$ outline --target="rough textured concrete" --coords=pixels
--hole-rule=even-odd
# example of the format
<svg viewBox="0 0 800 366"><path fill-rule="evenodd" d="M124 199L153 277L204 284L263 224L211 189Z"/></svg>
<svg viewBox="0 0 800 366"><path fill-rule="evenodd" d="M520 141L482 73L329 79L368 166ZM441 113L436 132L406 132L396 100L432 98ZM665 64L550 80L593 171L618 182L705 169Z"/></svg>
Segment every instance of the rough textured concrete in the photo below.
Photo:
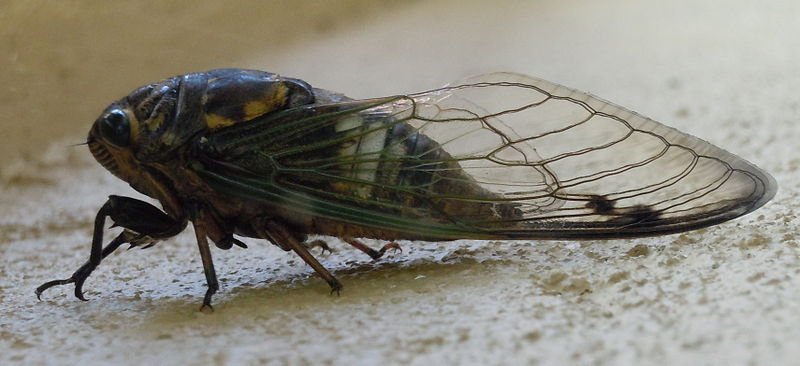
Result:
<svg viewBox="0 0 800 366"><path fill-rule="evenodd" d="M793 364L800 356L800 296L797 204L800 191L797 118L800 113L800 45L797 2L697 1L611 1L602 2L546 1L489 5L448 1L393 4L354 1L333 5L274 3L257 8L186 3L123 5L14 2L0 6L0 66L0 123L3 151L0 233L0 364L276 364L477 363L606 364ZM132 190L95 164L84 147L74 147L104 105L142 83L178 73L224 66L252 67L300 77L318 86L362 97L420 90L473 74L499 70L523 72L588 91L713 142L761 166L775 176L781 188L773 202L749 216L705 230L657 238L613 241L402 243L405 251L377 263L334 240L335 253L321 259L346 285L339 298L298 259L264 243L250 240L248 250L213 251L222 285L214 314L197 312L205 284L191 231L148 250L133 250L110 256L87 282L89 302L74 300L69 288L51 290L39 303L32 290L43 281L68 275L88 257L92 218L108 194L132 194Z"/></svg>

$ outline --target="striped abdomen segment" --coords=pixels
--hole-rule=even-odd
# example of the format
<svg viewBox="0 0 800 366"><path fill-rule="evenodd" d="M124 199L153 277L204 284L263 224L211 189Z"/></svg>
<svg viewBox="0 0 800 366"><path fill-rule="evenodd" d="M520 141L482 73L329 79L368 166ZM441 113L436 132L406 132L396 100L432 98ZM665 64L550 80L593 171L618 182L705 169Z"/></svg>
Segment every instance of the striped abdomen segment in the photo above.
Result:
<svg viewBox="0 0 800 366"><path fill-rule="evenodd" d="M361 204L386 212L391 212L410 217L443 219L457 212L459 217L489 218L508 215L509 210L500 208L496 202L490 202L495 196L478 185L472 177L465 173L456 160L435 141L408 124L396 121L390 118L378 118L372 121L353 116L337 122L337 133L346 133L354 137L341 145L338 152L340 158L339 173L344 179L332 183L331 187L335 192L351 196Z"/></svg>

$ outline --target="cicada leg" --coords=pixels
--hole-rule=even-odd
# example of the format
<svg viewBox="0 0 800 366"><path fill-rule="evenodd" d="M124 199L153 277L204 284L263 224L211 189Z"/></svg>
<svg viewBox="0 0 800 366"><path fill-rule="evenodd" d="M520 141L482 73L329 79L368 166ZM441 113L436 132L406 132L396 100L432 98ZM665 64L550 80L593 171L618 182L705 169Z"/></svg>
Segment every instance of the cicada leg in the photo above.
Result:
<svg viewBox="0 0 800 366"><path fill-rule="evenodd" d="M297 254L310 266L315 270L315 272L327 282L331 288L331 293L335 293L338 295L343 286L341 284L308 250L286 226L275 221L270 220L256 223L254 227L260 236L275 243L280 247L289 248Z"/></svg>
<svg viewBox="0 0 800 366"><path fill-rule="evenodd" d="M46 290L52 287L71 283L75 284L74 294L79 300L88 301L83 295L82 287L85 281L97 266L100 263L94 263L90 260L85 263L68 278L66 279L55 280L49 281L39 286L35 291L37 298L41 301L41 294ZM126 232L121 233L106 246L102 249L101 260L103 259L112 253L123 244L127 243Z"/></svg>
<svg viewBox="0 0 800 366"><path fill-rule="evenodd" d="M200 312L207 308L212 311L211 300L212 296L218 291L219 285L214 266L208 240L207 232L205 226L203 225L204 219L202 210L196 209L191 213L193 226L200 253L208 288L204 296L203 304L200 309Z"/></svg>
<svg viewBox="0 0 800 366"><path fill-rule="evenodd" d="M376 250L370 247L358 240L353 238L345 237L342 240L354 247L360 250L371 257L374 260L378 260L389 250L397 251L402 252L402 248L395 242L390 242L384 245L380 250Z"/></svg>
<svg viewBox="0 0 800 366"><path fill-rule="evenodd" d="M304 246L309 250L319 247L321 251L321 254L324 255L326 251L329 253L333 253L333 250L325 241L321 240L313 240L315 241L308 242L304 242L303 245Z"/></svg>
<svg viewBox="0 0 800 366"><path fill-rule="evenodd" d="M50 281L39 286L35 291L36 296L40 299L43 292L52 287L71 283L75 284L75 297L86 302L82 289L83 285L88 277L104 258L112 253L123 244L128 243L132 245L147 244L152 244L159 240L176 235L186 227L186 220L177 220L169 216L154 206L142 201L126 197L116 196L110 196L108 200L97 213L95 221L90 257L89 261L76 270L70 278ZM105 221L107 217L111 218L115 225L125 229L104 248L102 244Z"/></svg>

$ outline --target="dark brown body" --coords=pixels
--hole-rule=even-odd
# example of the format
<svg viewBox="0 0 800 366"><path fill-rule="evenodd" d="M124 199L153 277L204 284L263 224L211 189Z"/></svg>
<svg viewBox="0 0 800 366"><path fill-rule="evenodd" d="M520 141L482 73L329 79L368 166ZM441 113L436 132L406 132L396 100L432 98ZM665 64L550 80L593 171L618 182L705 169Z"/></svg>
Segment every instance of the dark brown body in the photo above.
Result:
<svg viewBox="0 0 800 366"><path fill-rule="evenodd" d="M138 191L160 202L164 210L131 198L112 196L97 213L90 260L68 279L48 282L37 289L37 295L55 285L75 283L75 295L82 299L81 285L102 259L124 243L146 247L182 232L189 223L193 224L209 287L203 302L206 307L218 286L208 239L222 249L247 246L235 236L263 239L297 254L338 292L342 285L309 253L307 246L326 246L322 241L304 243L310 233L338 237L376 259L398 244L391 242L376 251L356 238L399 240L620 238L659 235L704 227L746 214L767 202L776 193L775 179L751 164L708 143L581 92L538 79L511 74L488 74L479 80L417 94L360 100L312 87L302 81L255 70L221 69L172 77L146 86L111 104L93 124L86 143L98 162ZM102 241L106 217L125 230L104 247Z"/></svg>

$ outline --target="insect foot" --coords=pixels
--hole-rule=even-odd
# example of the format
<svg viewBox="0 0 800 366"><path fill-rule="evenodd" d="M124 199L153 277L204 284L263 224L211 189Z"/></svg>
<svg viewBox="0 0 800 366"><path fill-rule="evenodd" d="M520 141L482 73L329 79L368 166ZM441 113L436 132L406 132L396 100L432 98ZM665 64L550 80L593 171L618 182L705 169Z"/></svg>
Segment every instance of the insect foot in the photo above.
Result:
<svg viewBox="0 0 800 366"><path fill-rule="evenodd" d="M343 288L343 286L338 280L334 278L332 282L329 282L330 288L331 286L331 290L330 294L333 295L334 293L338 296L340 296L340 292Z"/></svg>
<svg viewBox="0 0 800 366"><path fill-rule="evenodd" d="M84 301L88 301L85 297L82 289L85 282L92 272L96 269L100 262L99 260L93 261L90 259L77 270L73 274L70 278L49 281L36 288L35 292L37 299L41 300L42 293L52 287L73 283L75 284L74 296L77 298ZM109 255L122 245L128 241L128 237L125 232L121 233L102 250L101 259Z"/></svg>
<svg viewBox="0 0 800 366"><path fill-rule="evenodd" d="M332 248L324 241L322 240L315 240L313 241L304 243L303 245L307 248L306 249L310 250L314 248L319 247L321 250L320 255L324 255L327 250L328 254L332 254L333 252Z"/></svg>
<svg viewBox="0 0 800 366"><path fill-rule="evenodd" d="M212 296L216 293L219 287L218 284L210 284L204 296L203 303L198 311L203 312L207 310L211 312L214 312L214 308L211 304L211 300Z"/></svg>
<svg viewBox="0 0 800 366"><path fill-rule="evenodd" d="M43 292L52 287L72 283L76 284L74 292L75 297L83 301L88 301L84 296L82 289L84 283L86 279L96 267L96 266L91 263L87 262L76 271L70 278L66 279L48 281L37 288L35 292L38 300L41 300L41 296Z"/></svg>
<svg viewBox="0 0 800 366"><path fill-rule="evenodd" d="M343 241L358 249L368 255L374 260L380 259L388 250L392 250L394 252L402 252L402 248L395 242L391 242L384 245L380 250L376 250L368 246L362 242L356 239L352 238L343 238Z"/></svg>

